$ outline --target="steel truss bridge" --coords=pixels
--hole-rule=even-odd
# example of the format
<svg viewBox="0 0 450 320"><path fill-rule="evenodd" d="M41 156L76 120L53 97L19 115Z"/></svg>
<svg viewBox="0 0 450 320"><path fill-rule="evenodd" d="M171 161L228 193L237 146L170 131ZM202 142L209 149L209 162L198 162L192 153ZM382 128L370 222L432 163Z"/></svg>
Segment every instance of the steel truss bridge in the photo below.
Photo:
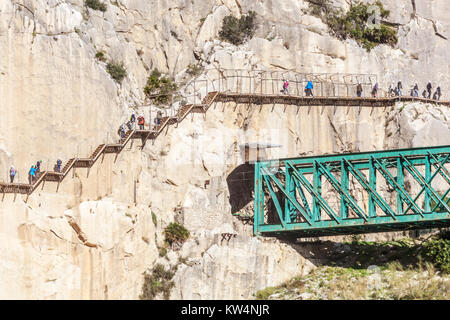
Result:
<svg viewBox="0 0 450 320"><path fill-rule="evenodd" d="M435 147L309 157L262 161L255 162L254 211L254 234L272 236L280 235L297 238L393 231L446 227L450 227L450 175L449 170L450 146Z"/></svg>

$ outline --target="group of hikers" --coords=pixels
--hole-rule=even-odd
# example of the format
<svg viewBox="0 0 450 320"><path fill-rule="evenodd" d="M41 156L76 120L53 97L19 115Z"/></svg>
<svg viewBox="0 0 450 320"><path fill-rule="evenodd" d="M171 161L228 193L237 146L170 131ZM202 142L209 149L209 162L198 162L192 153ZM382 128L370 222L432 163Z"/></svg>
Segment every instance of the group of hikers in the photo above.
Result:
<svg viewBox="0 0 450 320"><path fill-rule="evenodd" d="M31 166L29 171L28 174L28 178L29 184L33 184L34 182L39 176L41 172L41 168L42 160L40 160L36 162L36 164ZM15 176L17 175L17 171L13 165L11 165L9 172L10 179L10 183L14 183ZM54 171L59 173L61 172L62 160L58 159L54 167Z"/></svg>
<svg viewBox="0 0 450 320"><path fill-rule="evenodd" d="M134 130L136 127L136 121L139 128L139 130L144 130L145 124L145 119L143 115L141 115L136 118L136 114L134 112L130 117L129 121L121 125L118 132L120 136L121 141L125 138L127 130ZM40 175L41 169L42 160L40 160L36 162L36 164L31 166L28 174L28 178L29 184L33 184ZM9 171L10 183L14 183L14 180L17 174L17 171L13 165L11 165ZM162 112L158 110L156 118L154 120L155 127L161 124L161 120L163 116ZM54 166L54 171L60 173L61 171L62 162L59 158Z"/></svg>
<svg viewBox="0 0 450 320"><path fill-rule="evenodd" d="M136 121L137 119L137 125L139 126L139 130L144 130L145 124L145 119L143 115L139 115L136 119L136 115L134 112L131 115L129 120L121 125L120 126L118 130L118 134L120 137L120 141L122 142L126 135L127 131L127 129L130 130L135 130L136 128ZM161 120L163 117L162 111L158 111L154 121L155 126L157 126L161 124Z"/></svg>
<svg viewBox="0 0 450 320"><path fill-rule="evenodd" d="M436 89L432 97L432 84L430 80L426 85L426 89L423 90L422 95L423 98L435 100L437 101L440 100L441 95L441 89L439 85ZM403 87L401 81L399 81L395 87L393 82L391 84L389 88L389 95L392 96L402 96L402 91ZM415 97L419 97L419 87L417 83L415 83L415 84L410 91L410 96Z"/></svg>
<svg viewBox="0 0 450 320"><path fill-rule="evenodd" d="M314 96L312 91L314 87L312 81L308 81L308 82L305 88L305 92L306 96ZM289 94L288 88L289 84L290 83L286 80L284 80L283 83L283 87L282 92L285 94Z"/></svg>
<svg viewBox="0 0 450 320"><path fill-rule="evenodd" d="M393 82L391 83L388 94L392 97L397 96L397 97L402 96L402 92L403 86L400 80L395 87ZM306 97L314 97L313 91L314 87L312 81L308 81L307 85L305 87L305 93ZM432 93L432 85L430 80L425 89L422 93L423 98L431 99ZM416 82L414 86L411 90L410 95L413 97L419 97L419 88ZM432 100L440 101L441 93L441 89L439 85L433 95ZM283 80L283 83L281 92L288 95L289 93L288 88L290 83L286 80ZM371 92L372 98L377 98L379 89L378 82L373 87ZM361 83L357 83L356 90L357 97L362 97L363 91L363 87Z"/></svg>

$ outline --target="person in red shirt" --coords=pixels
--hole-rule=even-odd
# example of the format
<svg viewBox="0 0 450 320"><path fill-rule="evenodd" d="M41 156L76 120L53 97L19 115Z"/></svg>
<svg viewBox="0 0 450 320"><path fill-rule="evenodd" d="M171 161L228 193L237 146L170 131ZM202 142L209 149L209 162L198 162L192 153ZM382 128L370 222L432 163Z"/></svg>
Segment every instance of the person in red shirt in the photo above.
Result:
<svg viewBox="0 0 450 320"><path fill-rule="evenodd" d="M139 128L140 130L144 130L145 119L142 115L138 117L138 122Z"/></svg>

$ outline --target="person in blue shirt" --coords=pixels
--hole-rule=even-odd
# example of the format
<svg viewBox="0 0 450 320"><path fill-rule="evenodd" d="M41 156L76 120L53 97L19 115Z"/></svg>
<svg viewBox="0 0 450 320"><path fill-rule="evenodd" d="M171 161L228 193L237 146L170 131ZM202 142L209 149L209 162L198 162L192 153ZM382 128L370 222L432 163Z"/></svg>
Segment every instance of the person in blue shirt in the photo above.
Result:
<svg viewBox="0 0 450 320"><path fill-rule="evenodd" d="M306 86L305 88L306 94L306 96L313 96L313 91L312 93L313 87L313 83L310 81L309 81Z"/></svg>
<svg viewBox="0 0 450 320"><path fill-rule="evenodd" d="M372 92L372 96L373 98L377 98L378 92L378 83L376 83L373 88Z"/></svg>
<svg viewBox="0 0 450 320"><path fill-rule="evenodd" d="M33 184L36 173L36 168L32 165L29 172L29 183L32 184Z"/></svg>
<svg viewBox="0 0 450 320"><path fill-rule="evenodd" d="M61 172L61 170L62 160L58 159L56 165L57 163L57 169L56 167L57 171L57 172Z"/></svg>

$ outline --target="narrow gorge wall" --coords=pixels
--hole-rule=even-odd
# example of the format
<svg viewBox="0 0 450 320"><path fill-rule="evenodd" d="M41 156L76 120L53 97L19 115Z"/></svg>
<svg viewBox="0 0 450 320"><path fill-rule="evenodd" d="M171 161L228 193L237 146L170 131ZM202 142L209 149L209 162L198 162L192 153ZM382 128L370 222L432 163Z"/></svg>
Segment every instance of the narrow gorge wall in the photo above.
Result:
<svg viewBox="0 0 450 320"><path fill-rule="evenodd" d="M250 298L258 289L279 284L293 276L307 273L314 266L289 246L274 240L251 237L251 228L232 217L228 177L242 162L240 144L263 141L282 145L268 156L279 157L450 144L448 108L421 104L398 105L385 109L324 108L299 108L279 105L263 107L217 103L205 115L191 115L176 127L171 127L141 151L138 139L114 160L114 155L107 155L89 171L77 169L67 177L56 193L56 184L47 183L30 197L7 194L0 203L0 299L137 299L140 293L144 271L158 262L175 266L183 256L188 261L179 265L171 298L190 299L231 299ZM416 1L415 10L411 1L383 1L392 11L391 22L399 24L399 43L396 49L383 45L368 53L351 40L339 41L328 34L326 26L317 18L306 14L307 1L155 1L131 0L105 1L109 6L105 13L85 8L82 0L2 0L0 7L0 180L6 180L9 166L14 164L23 183L29 167L40 159L50 170L58 157L65 161L77 155L86 157L98 144L117 139L116 128L135 110L148 115L143 89L150 71L155 67L180 81L186 80L186 67L196 62L203 68L294 70L301 72L321 72L376 73L382 86L401 78L408 85L418 78L422 87L428 79L440 84L447 99L449 65L445 55L448 50L448 4L444 1ZM231 13L238 16L253 9L258 15L258 29L255 38L238 47L217 40L222 18ZM158 256L158 247L164 243L163 228L176 219L191 231L191 239L177 252L171 251L165 259ZM98 50L104 50L108 60L124 61L128 75L120 85L106 73L106 63L94 59ZM237 234L229 242L220 240L222 233ZM152 211L157 217L156 226L152 220ZM346 1L334 1L345 8Z"/></svg>

